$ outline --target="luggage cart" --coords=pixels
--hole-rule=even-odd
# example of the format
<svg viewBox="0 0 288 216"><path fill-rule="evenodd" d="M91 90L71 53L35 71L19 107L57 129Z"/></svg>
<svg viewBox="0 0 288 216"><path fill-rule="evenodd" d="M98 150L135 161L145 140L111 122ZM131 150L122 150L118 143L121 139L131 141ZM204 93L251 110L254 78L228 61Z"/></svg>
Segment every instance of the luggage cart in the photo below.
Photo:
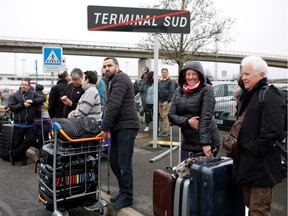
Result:
<svg viewBox="0 0 288 216"><path fill-rule="evenodd" d="M100 169L102 146L102 142L105 137L95 137L71 139L61 127L59 123L55 122L53 125L54 137L53 144L54 142L53 168L48 166L44 167L41 173L44 177L42 181L40 176L39 187L39 193L38 197L41 204L48 210L53 211L52 216L65 216L70 214L65 210L84 204L87 200L95 202L93 211L97 211L98 215L104 216L108 216L108 205L105 201L101 199L101 180ZM57 156L60 156L66 160L64 167L57 167ZM79 168L78 164L75 165L75 158L79 158L82 164L81 171L77 172ZM49 179L49 169L52 179L52 183L48 184L46 179ZM44 191L46 196L40 193ZM91 170L95 172L92 174Z"/></svg>

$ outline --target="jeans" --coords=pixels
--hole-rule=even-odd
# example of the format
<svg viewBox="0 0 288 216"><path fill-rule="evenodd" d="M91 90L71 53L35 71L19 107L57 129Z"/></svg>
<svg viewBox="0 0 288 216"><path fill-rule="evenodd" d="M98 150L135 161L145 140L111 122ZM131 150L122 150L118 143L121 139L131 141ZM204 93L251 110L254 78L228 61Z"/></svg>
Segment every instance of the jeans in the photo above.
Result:
<svg viewBox="0 0 288 216"><path fill-rule="evenodd" d="M111 142L109 154L109 159L111 168L116 177L118 181L119 189L119 193L126 197L133 198L133 177L132 160L134 149L134 143L136 136L138 132L138 129L124 129L120 130L111 132Z"/></svg>
<svg viewBox="0 0 288 216"><path fill-rule="evenodd" d="M152 122L153 116L153 104L146 104L144 108L145 116L145 122L147 126Z"/></svg>
<svg viewBox="0 0 288 216"><path fill-rule="evenodd" d="M13 147L14 148L12 148L15 155L15 156L21 160L25 160L26 158L26 152L32 144L32 143L34 139L34 133L35 135L34 127L23 128L19 127L14 127L14 132L13 130L14 135L12 136L14 136L13 141L14 139Z"/></svg>

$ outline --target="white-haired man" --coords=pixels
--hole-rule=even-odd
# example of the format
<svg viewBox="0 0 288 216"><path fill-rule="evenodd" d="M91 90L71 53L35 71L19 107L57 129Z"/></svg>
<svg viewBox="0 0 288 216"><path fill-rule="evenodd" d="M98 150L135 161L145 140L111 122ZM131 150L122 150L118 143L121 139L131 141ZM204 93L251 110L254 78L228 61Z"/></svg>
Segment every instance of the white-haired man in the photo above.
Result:
<svg viewBox="0 0 288 216"><path fill-rule="evenodd" d="M242 186L246 205L249 209L249 216L270 215L273 187L283 180L284 176L281 165L281 159L279 151L275 145L276 141L281 139L283 135L284 125L284 113L285 105L280 93L274 86L270 86L266 91L263 106L260 105L259 98L259 93L262 87L267 87L268 83L267 77L268 67L266 62L261 57L250 56L244 58L241 63L241 77L243 82L244 90L239 100L237 117L241 116L246 109L245 116L238 139L240 157L239 161L234 162L235 171L234 176L236 183Z"/></svg>

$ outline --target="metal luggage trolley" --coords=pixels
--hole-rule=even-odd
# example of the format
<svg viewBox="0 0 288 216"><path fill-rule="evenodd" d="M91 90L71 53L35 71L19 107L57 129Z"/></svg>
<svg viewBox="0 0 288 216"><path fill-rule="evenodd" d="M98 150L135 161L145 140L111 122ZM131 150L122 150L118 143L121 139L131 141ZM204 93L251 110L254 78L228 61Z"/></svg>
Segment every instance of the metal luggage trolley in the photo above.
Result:
<svg viewBox="0 0 288 216"><path fill-rule="evenodd" d="M66 203L72 203L72 208L88 199L92 199L95 203L93 211L97 211L98 215L107 216L108 214L108 203L101 199L101 182L100 169L102 145L102 142L105 137L93 137L72 139L64 132L59 123L55 122L53 125L54 137L53 173L53 189L53 208L54 210L52 216L65 216L70 214L66 210ZM57 155L67 158L67 164L68 170L64 180L61 179L67 187L65 190L69 192L64 197L59 194L59 180L59 175L57 179L57 171L59 174L59 167L57 168ZM84 174L73 176L73 157L80 157L84 160L85 168ZM94 176L89 172L88 167L91 168L91 160L93 161L94 165ZM57 209L57 205L59 205L63 208L61 210ZM73 180L78 186L73 185ZM40 201L45 203L45 200Z"/></svg>

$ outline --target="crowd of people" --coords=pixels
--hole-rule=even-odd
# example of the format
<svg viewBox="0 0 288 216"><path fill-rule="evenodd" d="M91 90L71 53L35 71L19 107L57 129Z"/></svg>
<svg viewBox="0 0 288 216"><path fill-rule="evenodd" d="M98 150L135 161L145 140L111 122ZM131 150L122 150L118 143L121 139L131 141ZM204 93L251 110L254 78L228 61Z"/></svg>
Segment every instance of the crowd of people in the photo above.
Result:
<svg viewBox="0 0 288 216"><path fill-rule="evenodd" d="M117 210L133 204L133 172L132 163L134 143L140 127L140 116L143 116L145 127L144 132L148 132L153 119L154 85L158 81L158 97L159 115L163 123L159 135L164 137L169 135L169 123L180 126L182 134L181 160L186 160L191 152L195 154L202 153L207 157L215 157L220 147L220 136L214 116L215 98L211 83L207 83L207 78L201 63L196 61L186 62L179 73L177 86L169 77L169 72L167 68L161 68L161 80L154 80L154 72L145 66L141 78L132 83L128 75L122 71L116 58L108 57L103 60L100 79L96 71L83 71L74 67L69 76L67 71L59 71L57 84L51 87L48 102L48 111L50 118L78 118L84 116L89 116L102 121L100 136L110 136L110 144L109 159L111 168L118 181L119 192L116 196L111 198L111 206ZM238 139L240 159L234 163L234 182L242 187L246 205L249 209L249 215L270 215L273 187L282 180L280 155L273 144L281 137L283 130L283 106L280 96L274 88L269 88L262 109L258 104L258 95L261 88L268 85L267 75L268 67L265 61L258 57L251 56L242 59L239 84L235 92L236 99L235 112L237 118L243 114L248 104L252 104L245 114L245 119ZM14 142L12 149L9 153L11 162L14 166L16 160L20 160L22 166L26 165L26 159L25 152L30 146L33 139L33 123L36 117L40 117L37 112L46 99L42 92L44 87L23 78L19 90L12 95L6 88L1 96L1 105L13 112ZM274 103L268 103L271 99Z"/></svg>

